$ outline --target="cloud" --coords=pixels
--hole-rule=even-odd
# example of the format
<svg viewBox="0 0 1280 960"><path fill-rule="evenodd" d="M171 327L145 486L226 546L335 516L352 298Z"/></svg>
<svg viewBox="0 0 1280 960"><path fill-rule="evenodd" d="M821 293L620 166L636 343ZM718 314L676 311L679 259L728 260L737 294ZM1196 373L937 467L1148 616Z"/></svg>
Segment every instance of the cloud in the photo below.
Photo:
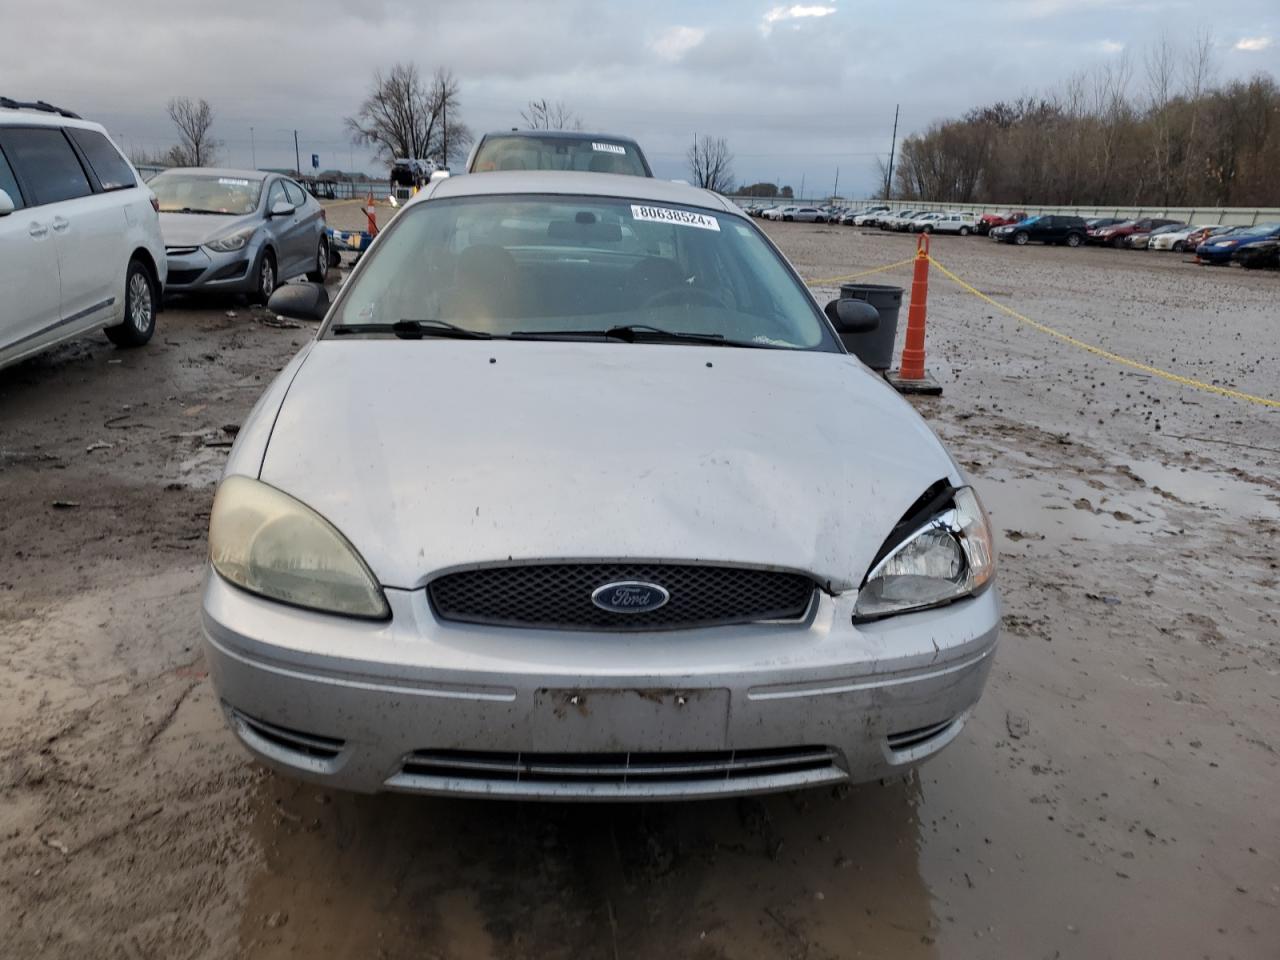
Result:
<svg viewBox="0 0 1280 960"><path fill-rule="evenodd" d="M1241 51L1252 52L1260 52L1269 48L1273 42L1272 38L1268 37L1251 37L1249 38L1242 38L1235 44L1234 49Z"/></svg>
<svg viewBox="0 0 1280 960"><path fill-rule="evenodd" d="M1096 49L1105 54L1114 54L1122 52L1126 46L1123 43L1108 39L1100 40L1096 45Z"/></svg>
<svg viewBox="0 0 1280 960"><path fill-rule="evenodd" d="M764 16L761 26L761 32L767 35L772 29L774 24L781 21L796 19L824 17L836 13L838 8L831 6L794 4L789 6L777 6L770 9Z"/></svg>
<svg viewBox="0 0 1280 960"><path fill-rule="evenodd" d="M662 59L672 62L678 61L687 53L701 44L706 36L706 29L678 25L669 28L648 44L650 49Z"/></svg>

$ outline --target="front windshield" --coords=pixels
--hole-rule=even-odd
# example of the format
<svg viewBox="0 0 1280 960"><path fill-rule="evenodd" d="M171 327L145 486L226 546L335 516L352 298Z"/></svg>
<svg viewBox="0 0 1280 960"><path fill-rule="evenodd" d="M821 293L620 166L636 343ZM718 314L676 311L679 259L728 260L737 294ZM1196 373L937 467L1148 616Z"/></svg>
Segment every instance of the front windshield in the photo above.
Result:
<svg viewBox="0 0 1280 960"><path fill-rule="evenodd" d="M402 212L350 282L335 314L335 324L349 329L409 320L450 324L495 336L554 332L596 339L609 328L639 325L768 347L836 350L826 324L804 287L751 223L738 216L678 206L600 197L524 196L487 196L429 200Z"/></svg>
<svg viewBox="0 0 1280 960"><path fill-rule="evenodd" d="M262 179L255 179L206 174L193 174L180 171L166 171L153 178L148 184L157 197L161 212L184 212L246 215L256 210L263 183Z"/></svg>
<svg viewBox="0 0 1280 960"><path fill-rule="evenodd" d="M498 170L562 170L611 173L639 176L649 175L634 144L616 142L607 138L583 139L547 135L543 136L487 136L478 149L471 172L488 172Z"/></svg>

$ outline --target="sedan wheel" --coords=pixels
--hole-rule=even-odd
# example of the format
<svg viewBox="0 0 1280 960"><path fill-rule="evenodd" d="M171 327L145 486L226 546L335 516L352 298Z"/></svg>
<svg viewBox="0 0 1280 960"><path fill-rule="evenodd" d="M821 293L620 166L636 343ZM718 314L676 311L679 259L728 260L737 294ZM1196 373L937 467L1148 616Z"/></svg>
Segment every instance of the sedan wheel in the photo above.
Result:
<svg viewBox="0 0 1280 960"><path fill-rule="evenodd" d="M268 250L262 254L258 270L256 289L256 296L259 302L266 304L269 300L276 287L276 267L273 253Z"/></svg>
<svg viewBox="0 0 1280 960"><path fill-rule="evenodd" d="M963 237L969 235L970 231L967 226L961 226L958 231L959 235Z"/></svg>
<svg viewBox="0 0 1280 960"><path fill-rule="evenodd" d="M1079 235L1074 233L1067 236L1066 243L1068 247L1075 248L1081 245L1081 239Z"/></svg>
<svg viewBox="0 0 1280 960"><path fill-rule="evenodd" d="M1014 241L1016 245L1026 245L1029 240L1029 235L1024 231L1020 231L1015 234Z"/></svg>
<svg viewBox="0 0 1280 960"><path fill-rule="evenodd" d="M330 257L328 241L326 236L322 234L319 240L315 268L307 273L307 279L312 282L323 284L330 264Z"/></svg>

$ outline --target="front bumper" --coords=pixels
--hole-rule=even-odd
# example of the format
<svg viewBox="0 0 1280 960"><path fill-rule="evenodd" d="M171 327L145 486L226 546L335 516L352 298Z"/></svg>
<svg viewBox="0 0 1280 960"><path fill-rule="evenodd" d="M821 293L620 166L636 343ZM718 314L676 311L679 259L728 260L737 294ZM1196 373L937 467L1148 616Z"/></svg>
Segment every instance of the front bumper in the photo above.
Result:
<svg viewBox="0 0 1280 960"><path fill-rule="evenodd" d="M245 293L255 291L256 278L252 271L256 249L251 244L239 250L222 254L204 247L167 247L168 279L165 288L165 293L208 292Z"/></svg>
<svg viewBox="0 0 1280 960"><path fill-rule="evenodd" d="M388 622L362 622L294 609L249 595L210 573L204 588L202 618L211 678L233 730L258 759L291 775L358 792L401 791L486 797L603 800L710 797L871 780L906 771L954 740L983 689L996 647L1000 607L994 590L940 609L854 626L850 620L853 597L820 594L806 621L653 633L565 633L447 623L435 619L424 591L386 591L393 613Z"/></svg>

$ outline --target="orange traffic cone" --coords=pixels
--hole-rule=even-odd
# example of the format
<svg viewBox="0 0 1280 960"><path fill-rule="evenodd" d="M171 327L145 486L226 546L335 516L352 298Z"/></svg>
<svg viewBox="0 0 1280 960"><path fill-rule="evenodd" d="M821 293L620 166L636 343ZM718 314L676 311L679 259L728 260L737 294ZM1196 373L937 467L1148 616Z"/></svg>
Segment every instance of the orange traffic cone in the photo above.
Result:
<svg viewBox="0 0 1280 960"><path fill-rule="evenodd" d="M908 394L941 395L942 388L925 369L925 343L930 236L926 233L919 236L908 313L908 324L899 370L888 373L885 378L901 393Z"/></svg>
<svg viewBox="0 0 1280 960"><path fill-rule="evenodd" d="M376 209L371 189L368 194L365 209L367 217L367 231L371 238L377 235L378 231L378 227L376 219Z"/></svg>

